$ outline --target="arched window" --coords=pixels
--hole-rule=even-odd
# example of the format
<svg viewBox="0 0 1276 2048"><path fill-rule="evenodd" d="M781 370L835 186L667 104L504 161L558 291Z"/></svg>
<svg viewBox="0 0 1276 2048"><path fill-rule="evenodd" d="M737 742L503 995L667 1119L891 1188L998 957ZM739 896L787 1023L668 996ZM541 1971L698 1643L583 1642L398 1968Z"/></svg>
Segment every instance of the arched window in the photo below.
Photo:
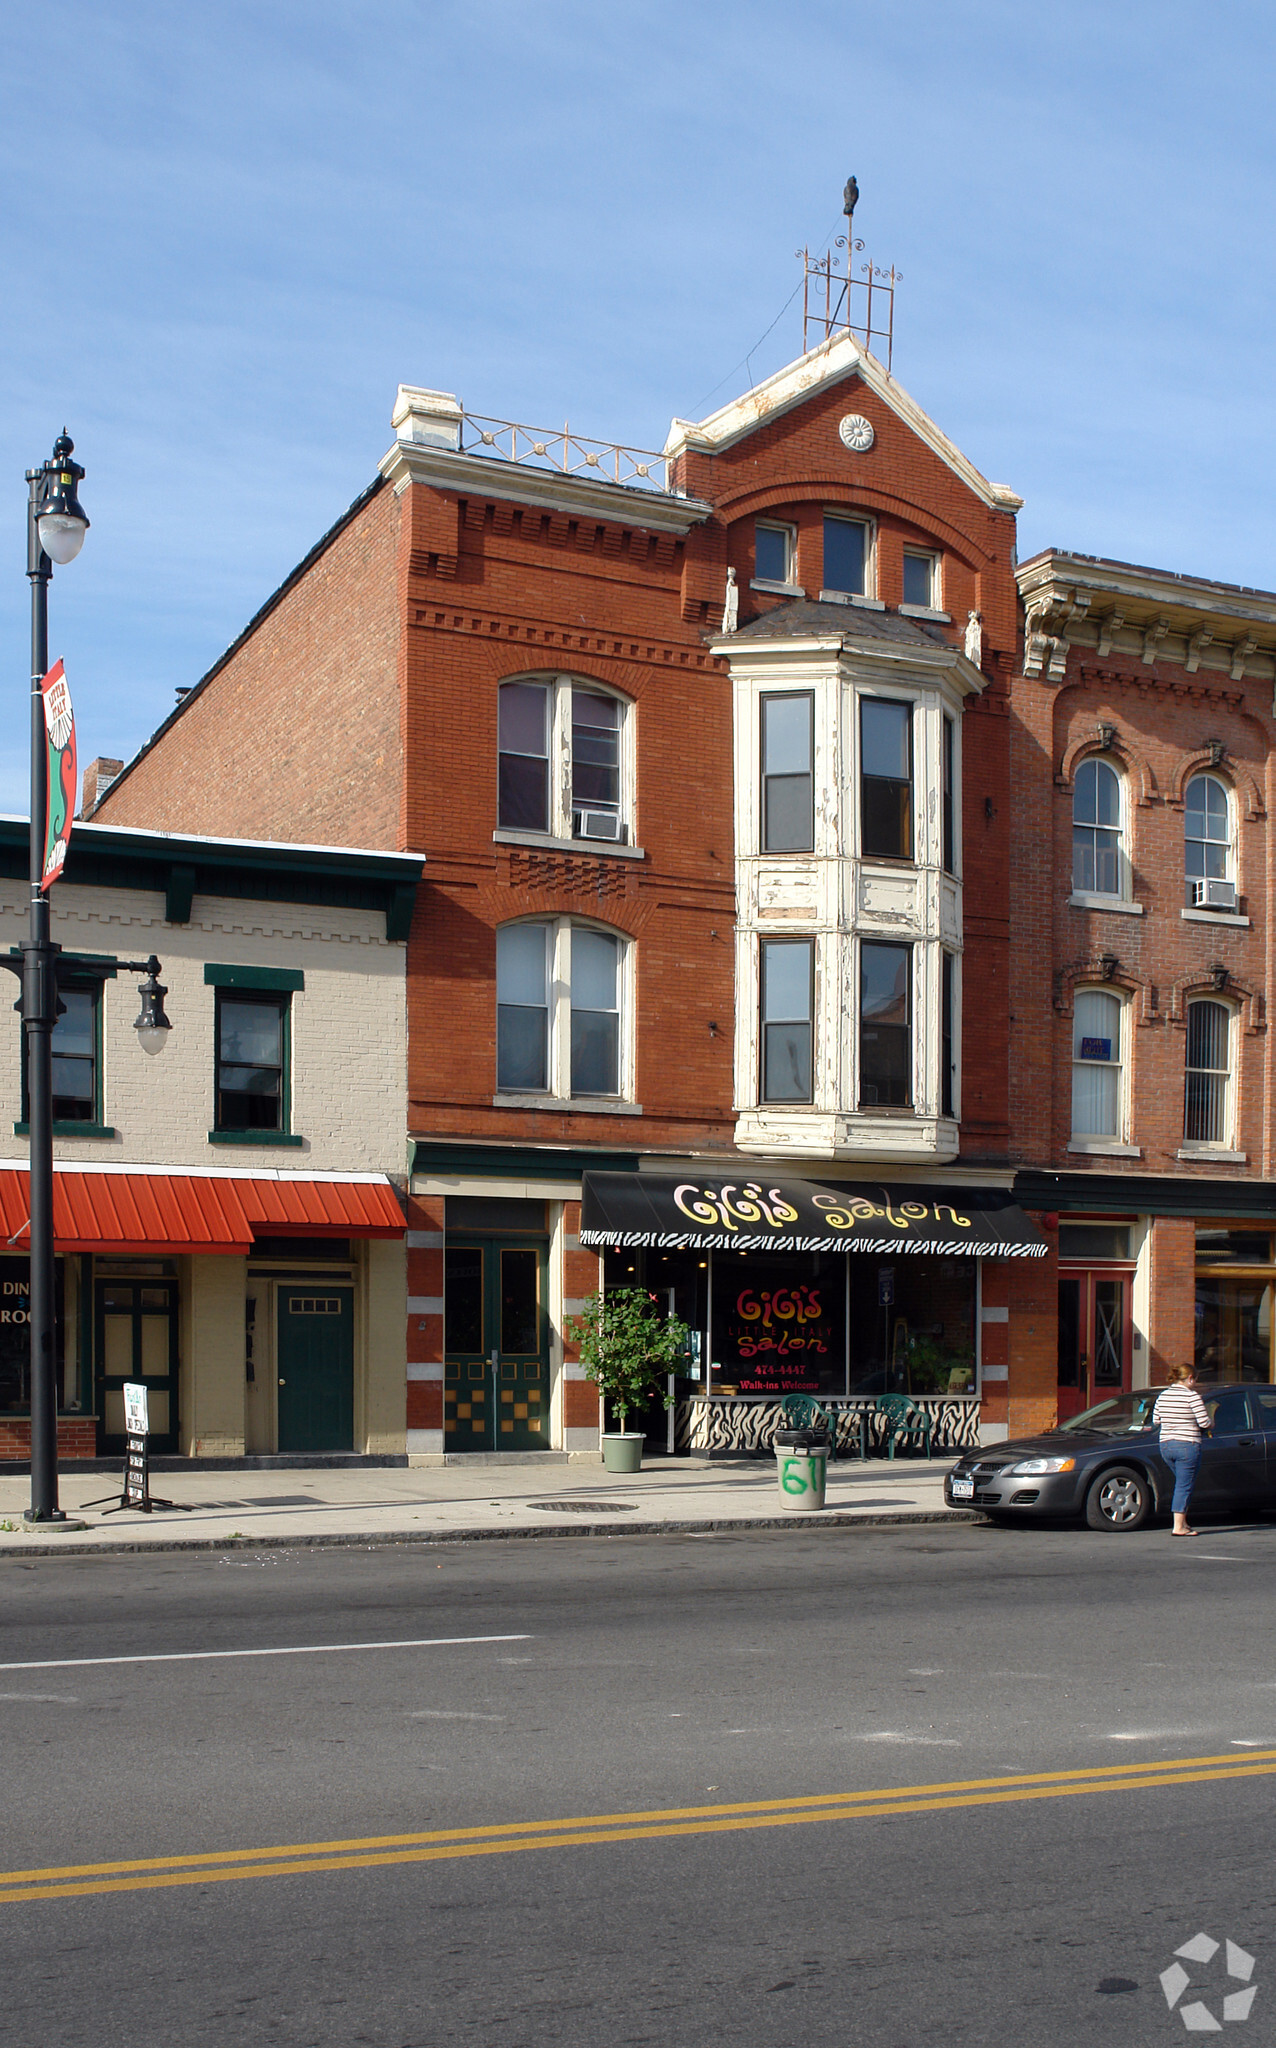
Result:
<svg viewBox="0 0 1276 2048"><path fill-rule="evenodd" d="M1118 896L1124 895L1125 865L1122 838L1122 791L1120 775L1106 759L1094 756L1086 758L1077 769L1074 785L1073 822L1073 889L1079 893Z"/></svg>
<svg viewBox="0 0 1276 2048"><path fill-rule="evenodd" d="M566 675L550 679L530 678L501 684L498 695L498 829L624 844L632 838L630 704L601 687ZM555 762L570 764L566 776L552 769Z"/></svg>
<svg viewBox="0 0 1276 2048"><path fill-rule="evenodd" d="M1191 898L1207 901L1207 892L1191 885L1213 880L1231 880L1231 829L1229 793L1225 784L1213 774L1198 774L1189 779L1185 793L1185 870Z"/></svg>
<svg viewBox="0 0 1276 2048"><path fill-rule="evenodd" d="M1078 989L1074 1004L1072 1111L1072 1134L1075 1139L1121 1139L1123 1117L1124 1033L1124 1003L1120 997L1101 989Z"/></svg>
<svg viewBox="0 0 1276 2048"><path fill-rule="evenodd" d="M626 1091L625 986L629 942L622 936L564 918L506 925L497 931L497 1094L544 1095L555 1099L622 1096Z"/></svg>
<svg viewBox="0 0 1276 2048"><path fill-rule="evenodd" d="M1187 1007L1186 1074L1184 1142L1227 1147L1231 1139L1231 1047L1232 1011L1226 1004L1212 999L1191 1001Z"/></svg>

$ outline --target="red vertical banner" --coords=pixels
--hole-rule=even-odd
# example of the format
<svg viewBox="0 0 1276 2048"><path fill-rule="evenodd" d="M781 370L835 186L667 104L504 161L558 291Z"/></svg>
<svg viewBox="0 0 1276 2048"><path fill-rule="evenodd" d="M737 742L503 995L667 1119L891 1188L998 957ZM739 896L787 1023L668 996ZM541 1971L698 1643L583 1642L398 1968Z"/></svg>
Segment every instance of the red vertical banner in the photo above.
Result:
<svg viewBox="0 0 1276 2048"><path fill-rule="evenodd" d="M47 889L60 877L65 861L74 815L77 786L77 761L73 707L61 659L47 673L41 683L47 742L47 784L44 862L41 887Z"/></svg>

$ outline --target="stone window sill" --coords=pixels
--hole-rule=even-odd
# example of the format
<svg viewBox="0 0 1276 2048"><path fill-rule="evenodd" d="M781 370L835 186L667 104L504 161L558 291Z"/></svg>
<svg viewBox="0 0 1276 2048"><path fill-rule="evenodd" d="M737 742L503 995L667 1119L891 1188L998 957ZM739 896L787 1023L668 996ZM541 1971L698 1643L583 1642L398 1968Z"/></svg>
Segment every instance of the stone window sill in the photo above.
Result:
<svg viewBox="0 0 1276 2048"><path fill-rule="evenodd" d="M805 598L806 592L804 586L768 579L753 578L750 582L749 589L765 593L797 598Z"/></svg>
<svg viewBox="0 0 1276 2048"><path fill-rule="evenodd" d="M528 1109L566 1114L643 1115L643 1109L641 1104L609 1098L565 1098L533 1093L496 1093L491 1100L495 1108Z"/></svg>
<svg viewBox="0 0 1276 2048"><path fill-rule="evenodd" d="M1140 916L1144 914L1144 907L1142 903L1111 896L1074 891L1067 900L1070 907Z"/></svg>
<svg viewBox="0 0 1276 2048"><path fill-rule="evenodd" d="M1069 1142L1066 1150L1072 1154L1130 1158L1142 1158L1142 1148L1107 1139L1077 1139Z"/></svg>
<svg viewBox="0 0 1276 2048"><path fill-rule="evenodd" d="M1252 921L1248 916L1237 913L1230 913L1190 907L1183 907L1180 912L1182 920L1249 929Z"/></svg>
<svg viewBox="0 0 1276 2048"><path fill-rule="evenodd" d="M92 1138L113 1139L117 1136L115 1128L91 1121L55 1121L52 1126L52 1133L55 1138ZM13 1124L14 1135L29 1136L29 1123L24 1121Z"/></svg>
<svg viewBox="0 0 1276 2048"><path fill-rule="evenodd" d="M886 610L885 602L857 593L852 593L833 590L820 590L819 601L823 603L834 603L881 612Z"/></svg>
<svg viewBox="0 0 1276 2048"><path fill-rule="evenodd" d="M641 860L646 858L644 848L609 840L588 839L581 837L563 838L533 831L508 828L497 828L492 835L494 843L550 852L570 854L588 853L591 857L599 855Z"/></svg>
<svg viewBox="0 0 1276 2048"><path fill-rule="evenodd" d="M1179 1160L1243 1165L1247 1163L1247 1152L1199 1143L1185 1142L1176 1155Z"/></svg>
<svg viewBox="0 0 1276 2048"><path fill-rule="evenodd" d="M901 604L898 609L901 616L944 624L952 624L952 615L945 611L933 608L906 604Z"/></svg>

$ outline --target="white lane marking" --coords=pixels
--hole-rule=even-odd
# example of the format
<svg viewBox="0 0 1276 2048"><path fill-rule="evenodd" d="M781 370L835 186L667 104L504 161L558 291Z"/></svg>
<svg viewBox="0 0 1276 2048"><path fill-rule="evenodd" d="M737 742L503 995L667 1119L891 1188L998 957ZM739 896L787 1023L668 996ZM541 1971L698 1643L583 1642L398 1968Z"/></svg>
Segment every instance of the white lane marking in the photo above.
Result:
<svg viewBox="0 0 1276 2048"><path fill-rule="evenodd" d="M502 1715L474 1712L442 1710L414 1710L409 1714L409 1718L427 1719L445 1721L502 1722L508 1717Z"/></svg>
<svg viewBox="0 0 1276 2048"><path fill-rule="evenodd" d="M0 1693L0 1702L23 1702L74 1705L79 1703L78 1696L65 1696L30 1693Z"/></svg>
<svg viewBox="0 0 1276 2048"><path fill-rule="evenodd" d="M1209 1728L1156 1728L1140 1730L1109 1732L1107 1739L1119 1741L1132 1741L1182 1739L1204 1739L1215 1731Z"/></svg>
<svg viewBox="0 0 1276 2048"><path fill-rule="evenodd" d="M862 1735L858 1738L866 1742L903 1744L923 1746L962 1746L957 1738L942 1738L892 1731L881 1731Z"/></svg>
<svg viewBox="0 0 1276 2048"><path fill-rule="evenodd" d="M919 1675L924 1676L943 1675L943 1667L909 1667L906 1675Z"/></svg>
<svg viewBox="0 0 1276 2048"><path fill-rule="evenodd" d="M1192 1557L1197 1561L1212 1561L1247 1562L1256 1561L1246 1557L1236 1557L1229 1554L1191 1553Z"/></svg>
<svg viewBox="0 0 1276 2048"><path fill-rule="evenodd" d="M371 1642L150 1654L0 1663L0 1671L93 1667L168 1662L299 1655L480 1644L530 1640L530 1634L504 1634L449 1638L415 1639Z"/></svg>

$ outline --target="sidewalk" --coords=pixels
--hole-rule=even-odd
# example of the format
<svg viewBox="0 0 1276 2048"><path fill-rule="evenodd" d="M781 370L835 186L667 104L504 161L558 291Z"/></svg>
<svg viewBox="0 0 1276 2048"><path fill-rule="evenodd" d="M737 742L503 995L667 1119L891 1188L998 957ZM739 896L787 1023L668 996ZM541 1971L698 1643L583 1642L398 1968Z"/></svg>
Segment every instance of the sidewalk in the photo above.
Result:
<svg viewBox="0 0 1276 2048"><path fill-rule="evenodd" d="M118 1477L63 1468L59 1497L66 1514L89 1527L56 1535L22 1523L31 1496L27 1477L0 1477L0 1557L223 1547L426 1542L545 1536L643 1534L890 1524L973 1519L943 1505L941 1482L953 1459L839 1462L830 1467L826 1510L816 1514L791 1513L781 1509L773 1461L730 1463L653 1459L636 1475L608 1475L600 1464L546 1462L539 1470L533 1452L509 1464L427 1468L295 1468L279 1471L156 1472L151 1490L190 1511L104 1512L119 1495Z"/></svg>

